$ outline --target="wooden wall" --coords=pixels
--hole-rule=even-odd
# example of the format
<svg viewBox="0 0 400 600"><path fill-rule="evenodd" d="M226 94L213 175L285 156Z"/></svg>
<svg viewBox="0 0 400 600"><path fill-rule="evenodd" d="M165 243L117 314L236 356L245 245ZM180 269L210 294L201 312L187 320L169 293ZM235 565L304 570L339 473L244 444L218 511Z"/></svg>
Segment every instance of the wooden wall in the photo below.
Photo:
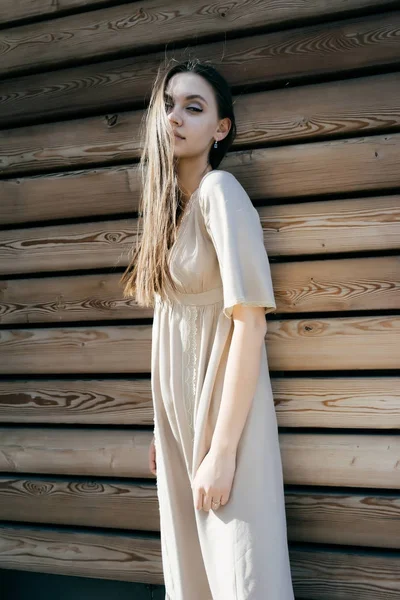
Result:
<svg viewBox="0 0 400 600"><path fill-rule="evenodd" d="M159 584L163 584L155 479L148 470L147 455L153 427L150 370L152 312L123 299L119 283L135 233L138 202L138 129L158 64L166 56L179 59L194 56L213 61L234 88L238 138L221 167L234 173L249 193L261 216L277 301L277 312L268 316L267 345L283 458L291 562L296 598L308 600L393 600L400 597L400 168L400 12L398 3L379 0L314 0L214 3L185 0L128 2L101 0L20 1L4 0L0 3L0 507L0 568Z"/></svg>

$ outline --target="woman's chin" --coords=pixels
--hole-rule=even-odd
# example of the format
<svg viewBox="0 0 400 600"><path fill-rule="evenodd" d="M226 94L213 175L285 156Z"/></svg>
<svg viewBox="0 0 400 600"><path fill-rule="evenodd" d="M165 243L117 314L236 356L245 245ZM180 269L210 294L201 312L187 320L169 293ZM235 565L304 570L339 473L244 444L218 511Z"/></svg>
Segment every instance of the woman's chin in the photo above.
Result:
<svg viewBox="0 0 400 600"><path fill-rule="evenodd" d="M174 156L179 157L185 157L188 153L182 149L175 146L174 149Z"/></svg>

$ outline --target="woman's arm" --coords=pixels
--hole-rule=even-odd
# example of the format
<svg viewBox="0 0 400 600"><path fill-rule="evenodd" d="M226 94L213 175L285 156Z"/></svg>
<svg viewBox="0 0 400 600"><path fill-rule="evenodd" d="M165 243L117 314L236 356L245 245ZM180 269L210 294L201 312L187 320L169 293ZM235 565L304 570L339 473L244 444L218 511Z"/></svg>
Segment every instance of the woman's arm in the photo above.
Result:
<svg viewBox="0 0 400 600"><path fill-rule="evenodd" d="M220 502L222 506L226 504L229 498L236 468L236 457L237 447L256 391L261 361L261 350L267 328L264 308L234 304L232 314L234 326L227 362L220 407L210 449L201 463L192 483L195 508L207 511L212 507L212 500Z"/></svg>
<svg viewBox="0 0 400 600"><path fill-rule="evenodd" d="M236 454L237 447L255 394L260 370L262 345L265 344L265 336L267 329L267 325L264 308L236 304L233 309L234 328L227 363L220 407L211 445L210 452L214 455Z"/></svg>

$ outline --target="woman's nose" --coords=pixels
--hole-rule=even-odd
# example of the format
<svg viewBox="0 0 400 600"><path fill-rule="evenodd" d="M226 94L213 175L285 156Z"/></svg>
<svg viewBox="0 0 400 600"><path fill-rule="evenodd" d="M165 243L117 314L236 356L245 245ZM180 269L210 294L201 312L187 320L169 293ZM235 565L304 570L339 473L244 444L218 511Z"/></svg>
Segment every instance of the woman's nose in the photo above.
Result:
<svg viewBox="0 0 400 600"><path fill-rule="evenodd" d="M182 120L179 115L175 109L171 109L171 110L168 114L168 118L175 123L180 124Z"/></svg>

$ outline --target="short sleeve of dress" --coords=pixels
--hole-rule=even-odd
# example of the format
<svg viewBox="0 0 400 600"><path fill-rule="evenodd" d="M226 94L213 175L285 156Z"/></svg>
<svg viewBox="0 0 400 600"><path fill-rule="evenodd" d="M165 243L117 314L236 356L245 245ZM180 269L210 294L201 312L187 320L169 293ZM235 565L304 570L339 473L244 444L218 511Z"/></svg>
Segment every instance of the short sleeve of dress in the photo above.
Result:
<svg viewBox="0 0 400 600"><path fill-rule="evenodd" d="M274 294L269 261L263 239L263 232L258 213L245 190L236 177L227 171L215 170L204 179L200 191L199 200L206 229L214 245L218 259L223 287L224 306L223 311L226 317L231 318L234 305L263 306L266 314L276 309Z"/></svg>

